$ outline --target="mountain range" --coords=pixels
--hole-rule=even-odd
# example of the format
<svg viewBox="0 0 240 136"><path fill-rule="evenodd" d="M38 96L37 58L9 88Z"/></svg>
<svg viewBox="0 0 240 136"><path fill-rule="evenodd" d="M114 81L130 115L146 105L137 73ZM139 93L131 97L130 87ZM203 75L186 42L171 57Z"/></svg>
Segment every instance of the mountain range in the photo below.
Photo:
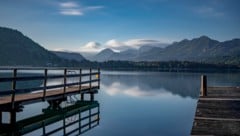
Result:
<svg viewBox="0 0 240 136"><path fill-rule="evenodd" d="M24 35L20 32L19 31L8 28L0 27L0 66L71 66L78 65L78 63L73 61L68 60L58 56L54 53L49 51L41 46L37 43L32 40L28 37Z"/></svg>
<svg viewBox="0 0 240 136"><path fill-rule="evenodd" d="M101 61L117 60L138 61L193 61L202 62L219 63L223 63L226 61L230 61L235 63L239 63L240 57L240 39L235 39L227 41L221 42L212 39L206 36L201 36L201 37L190 40L185 39L179 42L175 42L165 48L147 46L141 46L138 50L130 49L125 51L119 52L115 52L110 49L106 49L102 51L93 57L91 60L103 62Z"/></svg>
<svg viewBox="0 0 240 136"><path fill-rule="evenodd" d="M108 48L103 50L94 56L88 59L92 61L102 62L107 61L135 61L133 62L142 61L192 61L199 62L212 63L231 64L240 65L240 39L235 39L227 41L221 42L212 39L206 36L201 36L201 37L190 40L185 39L179 42L175 42L171 44L164 48L148 45L147 44L142 46L138 49L130 49L123 51L119 52L115 52ZM73 52L63 52L65 51L58 52L54 51L50 51L44 48L20 32L9 28L0 27L0 66L63 66L67 66L92 65L94 64L90 62L79 53Z"/></svg>
<svg viewBox="0 0 240 136"><path fill-rule="evenodd" d="M86 60L80 53L72 52L57 51L53 51L51 52L55 54L59 57L67 60L81 62Z"/></svg>

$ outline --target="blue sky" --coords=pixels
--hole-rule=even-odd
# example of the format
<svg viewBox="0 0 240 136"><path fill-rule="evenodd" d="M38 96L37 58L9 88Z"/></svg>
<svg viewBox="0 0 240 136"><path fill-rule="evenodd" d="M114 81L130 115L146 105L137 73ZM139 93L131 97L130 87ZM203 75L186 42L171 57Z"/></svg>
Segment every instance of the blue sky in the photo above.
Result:
<svg viewBox="0 0 240 136"><path fill-rule="evenodd" d="M191 39L202 35L206 35L217 40L222 41L240 37L240 0L0 0L0 26L8 27L16 29L28 36L46 48L51 50L56 49L62 49L78 51L81 50L88 50L101 49L107 47L112 47L118 49L121 45L136 47L140 44L149 42L170 43L174 41L178 41L186 38Z"/></svg>

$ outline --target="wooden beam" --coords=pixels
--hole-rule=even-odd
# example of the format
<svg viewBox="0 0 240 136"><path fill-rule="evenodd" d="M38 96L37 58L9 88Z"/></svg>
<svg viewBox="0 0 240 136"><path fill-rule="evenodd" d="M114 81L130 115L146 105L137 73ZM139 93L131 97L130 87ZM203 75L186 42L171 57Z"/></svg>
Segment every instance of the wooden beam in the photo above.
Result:
<svg viewBox="0 0 240 136"><path fill-rule="evenodd" d="M66 89L67 79L66 75L67 77L67 69L64 69L64 84L63 97L65 97Z"/></svg>
<svg viewBox="0 0 240 136"><path fill-rule="evenodd" d="M82 69L80 69L79 72L79 93L81 90L81 86L82 78L81 74L82 76Z"/></svg>
<svg viewBox="0 0 240 136"><path fill-rule="evenodd" d="M0 111L0 124L2 124L2 111Z"/></svg>
<svg viewBox="0 0 240 136"><path fill-rule="evenodd" d="M43 101L45 101L46 96L46 92L47 88L46 90L47 84L47 74L48 76L47 72L48 74L48 69L45 69L44 72L44 83L43 96Z"/></svg>
<svg viewBox="0 0 240 136"><path fill-rule="evenodd" d="M212 101L240 101L240 98L226 98L222 97L224 98L214 97L203 97L199 98L199 100Z"/></svg>
<svg viewBox="0 0 240 136"><path fill-rule="evenodd" d="M13 78L14 78L12 82L12 95L11 102L12 106L11 106L13 110L15 107L15 96L16 90L15 92L16 88L16 79L15 79L17 76L17 69L14 69L13 72Z"/></svg>
<svg viewBox="0 0 240 136"><path fill-rule="evenodd" d="M90 89L91 92L92 86L92 69L90 68L89 82L90 81L89 83Z"/></svg>
<svg viewBox="0 0 240 136"><path fill-rule="evenodd" d="M98 77L97 75L98 81L98 89L100 89L100 68L98 68Z"/></svg>
<svg viewBox="0 0 240 136"><path fill-rule="evenodd" d="M195 119L202 120L207 120L220 121L233 121L240 122L240 119L228 118L218 118L204 117L195 117Z"/></svg>
<svg viewBox="0 0 240 136"><path fill-rule="evenodd" d="M10 116L10 124L13 124L13 126L16 122L16 112L15 111L11 111L9 112Z"/></svg>

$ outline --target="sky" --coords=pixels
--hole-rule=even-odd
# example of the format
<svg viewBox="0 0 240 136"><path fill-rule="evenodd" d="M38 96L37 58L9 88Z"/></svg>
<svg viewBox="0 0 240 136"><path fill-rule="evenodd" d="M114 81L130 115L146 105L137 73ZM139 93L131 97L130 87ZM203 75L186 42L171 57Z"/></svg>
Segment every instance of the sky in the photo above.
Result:
<svg viewBox="0 0 240 136"><path fill-rule="evenodd" d="M234 38L240 38L240 0L0 0L0 26L16 29L32 39L48 50L61 50L95 52L107 48L111 48L117 50L123 50L129 48L138 48L145 44L158 45L164 47L168 44L185 39L190 39L206 35L213 39L220 41L230 40Z"/></svg>

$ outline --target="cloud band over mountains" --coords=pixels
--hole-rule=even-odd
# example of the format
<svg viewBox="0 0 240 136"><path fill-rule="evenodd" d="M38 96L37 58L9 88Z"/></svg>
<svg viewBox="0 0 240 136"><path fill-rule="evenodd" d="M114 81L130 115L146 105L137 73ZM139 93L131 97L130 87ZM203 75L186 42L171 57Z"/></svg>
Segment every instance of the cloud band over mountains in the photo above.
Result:
<svg viewBox="0 0 240 136"><path fill-rule="evenodd" d="M164 43L157 40L143 39L132 39L125 41L119 41L115 39L113 39L108 41L107 41L103 44L102 44L95 42L89 42L83 46L79 48L79 51L82 52L92 52L94 53L99 52L104 49L109 48L117 52L123 51L129 49L138 49L142 46L147 46L160 47L164 48L168 45L169 45L168 43Z"/></svg>

